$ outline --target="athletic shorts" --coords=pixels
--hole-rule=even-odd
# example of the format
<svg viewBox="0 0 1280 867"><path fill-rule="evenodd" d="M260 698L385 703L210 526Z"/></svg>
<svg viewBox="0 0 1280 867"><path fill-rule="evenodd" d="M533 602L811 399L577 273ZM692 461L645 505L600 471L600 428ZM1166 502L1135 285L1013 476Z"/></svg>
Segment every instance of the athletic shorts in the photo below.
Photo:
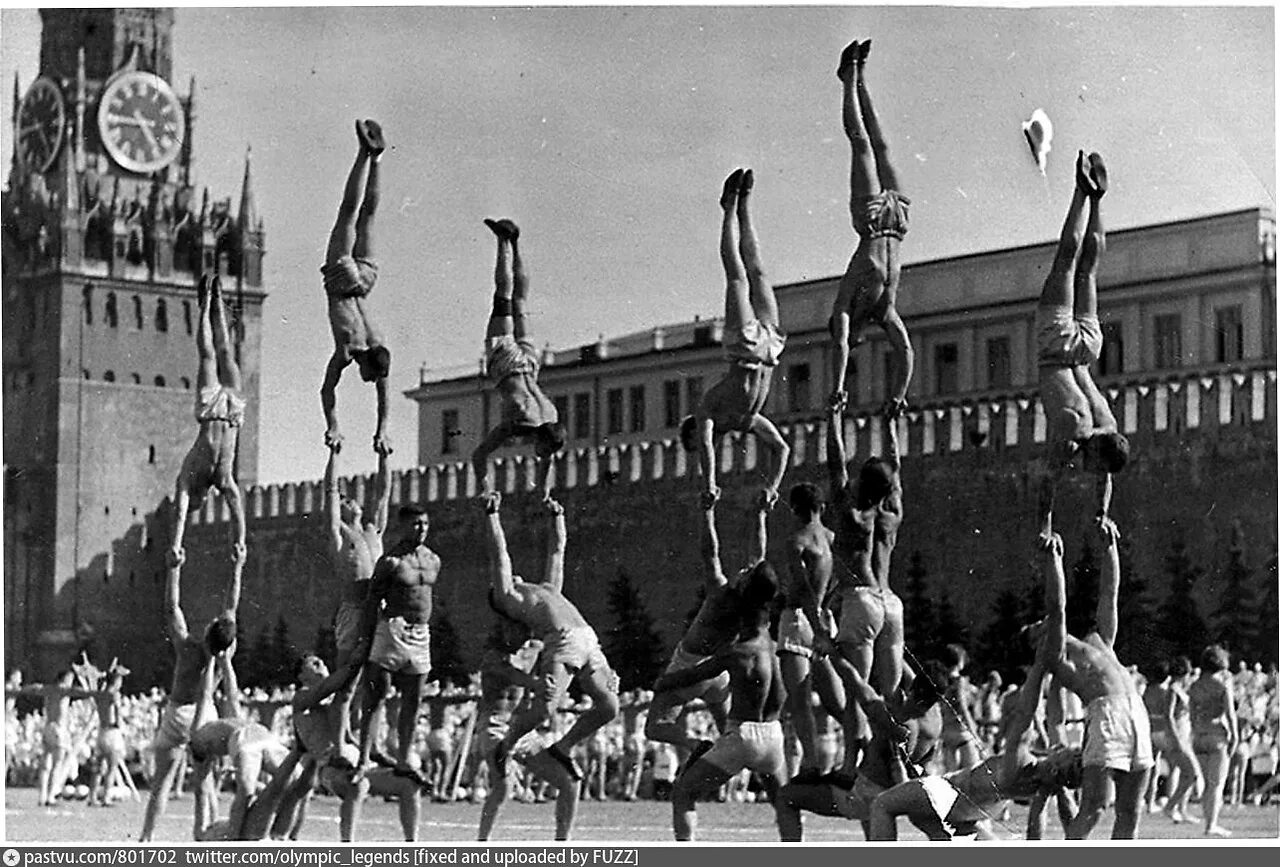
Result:
<svg viewBox="0 0 1280 867"><path fill-rule="evenodd" d="M540 368L541 357L539 351L530 340L517 340L513 335L506 334L486 338L486 374L489 381L494 384L498 383L512 375L525 374L536 376Z"/></svg>
<svg viewBox="0 0 1280 867"><path fill-rule="evenodd" d="M896 190L884 190L878 193L851 199L850 208L852 223L855 230L861 237L871 238L892 237L901 240L908 231L910 199Z"/></svg>
<svg viewBox="0 0 1280 867"><path fill-rule="evenodd" d="M1225 752L1229 745L1229 736L1223 732L1203 732L1193 735L1192 741L1193 751L1198 754L1203 753L1211 753L1219 751Z"/></svg>
<svg viewBox="0 0 1280 867"><path fill-rule="evenodd" d="M378 275L378 267L375 261L369 258L357 258L350 255L343 255L334 262L321 267L325 292L331 298L339 299L365 297L371 292Z"/></svg>
<svg viewBox="0 0 1280 867"><path fill-rule="evenodd" d="M710 679L703 682L671 691L667 695L680 704L685 704L701 698L709 704L719 704L729 696L729 675L727 671L721 673ZM663 673L673 673L695 666L709 657L690 654L683 649L682 645L677 644L670 661Z"/></svg>
<svg viewBox="0 0 1280 867"><path fill-rule="evenodd" d="M953 839L960 837L972 839L976 833L972 823L967 822L959 826L951 824L948 820L950 812L961 795L947 776L927 775L916 780L921 786L926 794L932 809L944 831Z"/></svg>
<svg viewBox="0 0 1280 867"><path fill-rule="evenodd" d="M237 427L243 425L246 404L245 400L233 389L220 385L208 385L199 390L195 404L194 414L197 422L222 421L233 427Z"/></svg>
<svg viewBox="0 0 1280 867"><path fill-rule="evenodd" d="M1100 358L1103 340L1099 321L1097 315L1077 315L1071 308L1064 306L1039 306L1035 315L1038 365L1042 367L1072 367L1091 364Z"/></svg>
<svg viewBox="0 0 1280 867"><path fill-rule="evenodd" d="M725 358L732 363L743 367L754 368L765 366L772 367L777 365L785 345L786 337L775 325L766 325L755 319L743 323L739 328L725 332L723 345Z"/></svg>
<svg viewBox="0 0 1280 867"><path fill-rule="evenodd" d="M334 624L336 649L341 653L350 653L356 648L362 635L360 629L365 605L348 601L343 601L335 615Z"/></svg>
<svg viewBox="0 0 1280 867"><path fill-rule="evenodd" d="M756 772L778 776L785 765L783 729L779 720L763 722L749 722L729 721L725 731L701 760L709 762L727 773L733 774L745 768Z"/></svg>
<svg viewBox="0 0 1280 867"><path fill-rule="evenodd" d="M1141 700L1135 693L1120 697L1104 695L1090 702L1085 709L1086 728L1083 741L1082 760L1083 767L1100 767L1124 772L1137 771L1149 768L1154 764L1152 749L1149 717Z"/></svg>
<svg viewBox="0 0 1280 867"><path fill-rule="evenodd" d="M541 683L539 699L550 706L557 706L575 679L601 673L610 689L616 692L618 688L618 678L611 668L601 648L595 631L588 625L540 635L543 647L538 664Z"/></svg>
<svg viewBox="0 0 1280 867"><path fill-rule="evenodd" d="M815 633L804 611L799 608L783 609L779 622L777 648L778 653L787 652L808 658L812 657ZM833 619L827 609L820 609L820 616L829 637L835 632Z"/></svg>
<svg viewBox="0 0 1280 867"><path fill-rule="evenodd" d="M234 756L253 750L257 751L265 758L269 757L274 758L277 765L283 761L288 749L274 734L259 724L251 723L236 728L229 736L227 742L227 755Z"/></svg>
<svg viewBox="0 0 1280 867"><path fill-rule="evenodd" d="M46 752L54 752L64 750L70 746L70 734L62 723L46 722L42 732L42 743Z"/></svg>
<svg viewBox="0 0 1280 867"><path fill-rule="evenodd" d="M96 748L98 756L102 758L115 757L122 758L126 755L127 747L123 731L119 726L111 726L101 730L96 741Z"/></svg>
<svg viewBox="0 0 1280 867"><path fill-rule="evenodd" d="M904 634L902 601L895 593L871 586L861 585L842 588L841 593L841 610L837 640L842 643L851 643L864 646L873 644L880 635L887 632L895 642L900 642Z"/></svg>
<svg viewBox="0 0 1280 867"><path fill-rule="evenodd" d="M429 625L425 623L410 623L401 616L388 618L379 617L369 655L369 662L389 672L419 675L429 674L431 666Z"/></svg>
<svg viewBox="0 0 1280 867"><path fill-rule="evenodd" d="M191 726L196 716L196 703L178 704L167 703L163 712L160 723L152 742L152 747L156 752L173 750L185 747L191 740ZM205 718L216 719L216 712L210 704L206 710Z"/></svg>

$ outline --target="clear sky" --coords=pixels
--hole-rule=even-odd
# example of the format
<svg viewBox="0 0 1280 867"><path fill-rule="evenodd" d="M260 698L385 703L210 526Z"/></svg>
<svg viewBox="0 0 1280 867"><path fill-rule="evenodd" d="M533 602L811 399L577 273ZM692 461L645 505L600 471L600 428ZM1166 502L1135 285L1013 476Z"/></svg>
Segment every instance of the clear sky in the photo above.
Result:
<svg viewBox="0 0 1280 867"><path fill-rule="evenodd" d="M1049 240L1058 232L1077 147L1104 153L1114 185L1106 201L1109 227L1116 229L1275 202L1275 21L1272 7L656 7L613 8L350 7L178 9L174 33L175 87L182 95L197 77L196 173L216 198L238 198L246 146L251 145L256 202L267 231L260 478L268 482L320 477L325 457L318 388L331 346L318 268L355 145L353 119L380 120L394 149L385 157L377 242L382 272L371 305L394 353L392 419L395 469L416 463L416 406L398 393L417 384L420 368L474 371L491 297L494 243L481 218L510 217L518 221L532 278L531 319L537 339L559 347L720 311L723 284L716 251L719 185L734 166L753 166L757 177L756 216L768 269L779 284L841 273L854 246L847 213L848 147L839 122L838 54L848 40L873 38L867 77L914 209L903 253L908 262ZM38 70L39 19L35 9L5 9L2 18L0 109L10 118L14 72L24 92ZM373 394L351 371L338 395L351 472L372 470ZM1057 129L1045 179L1034 167L1019 126L1039 106ZM11 129L4 123L0 150L12 153Z"/></svg>

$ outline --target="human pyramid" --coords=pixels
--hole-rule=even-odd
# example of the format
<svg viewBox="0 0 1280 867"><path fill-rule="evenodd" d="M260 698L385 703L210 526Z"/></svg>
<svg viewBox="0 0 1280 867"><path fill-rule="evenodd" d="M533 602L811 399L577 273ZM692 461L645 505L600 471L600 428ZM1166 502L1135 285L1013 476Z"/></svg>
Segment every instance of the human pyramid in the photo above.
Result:
<svg viewBox="0 0 1280 867"><path fill-rule="evenodd" d="M1028 629L1036 659L1003 734L1004 750L941 777L920 770L943 741L946 667L908 652L901 601L889 586L890 562L905 515L897 434L913 369L912 345L896 305L909 206L874 109L864 73L871 41L848 45L839 61L843 126L852 150L850 209L858 244L840 284L830 320L837 383L844 383L850 350L873 323L884 329L893 354L894 380L883 409L888 448L855 467L843 443L848 394L838 386L827 402L828 497L815 484L796 484L787 497L797 524L785 543L786 568L769 563L766 517L779 498L791 448L763 411L785 342L751 214L756 179L751 168L732 171L721 188L720 256L725 271L724 374L680 428L683 445L698 456L703 603L655 687L644 734L678 747L684 763L671 795L675 839L696 839L697 803L746 768L766 781L782 841L802 839L802 811L859 820L868 839L893 840L902 815L934 840L989 834L1010 798L1033 800L1028 836L1039 836L1044 804L1057 798L1070 838L1085 838L1109 805L1115 805L1115 837L1133 837L1153 755L1144 702L1115 654L1119 532L1110 518L1111 476L1126 464L1128 445L1088 370L1102 343L1096 311L1096 270L1105 243L1099 208L1109 182L1101 156L1079 152L1073 195L1036 318L1040 391L1050 429L1052 469L1041 492L1038 549L1048 616ZM429 785L411 750L430 662L429 623L441 559L427 546L430 518L421 506L399 508L397 536L384 551L390 496L386 419L391 354L369 316L368 302L378 276L373 240L385 139L377 122L357 121L357 150L321 269L335 345L320 389L327 449L325 516L341 601L334 623L338 653L332 671L314 654L303 659L293 709L295 739L290 747L244 713L231 663L246 546L244 513L234 472L236 436L245 411L218 278L200 280L198 434L177 480L165 599L176 670L155 747L156 769L140 840L151 840L185 750L190 750L196 781L195 839L297 839L309 797L319 784L342 798L341 835L354 840L361 804L371 794L398 801L405 839L416 840L422 798ZM477 837L489 839L517 761L556 788L555 840L572 835L582 773L571 752L619 714L618 681L591 626L563 591L567 535L564 508L552 497L565 430L538 381L541 358L526 329L528 278L515 222L485 219L497 242L493 307L485 334L487 382L501 398L501 417L470 459L481 485L481 534L489 561L492 620L482 667L477 743L491 782ZM1104 550L1097 630L1082 641L1066 634L1062 542L1051 526L1055 486L1076 460L1100 481L1095 528ZM231 570L221 614L193 637L179 605L184 521L213 487L226 498L234 516ZM532 445L551 543L540 580L516 575L501 521L502 498L488 477L490 455L507 445ZM721 498L716 462L719 441L729 433L754 434L772 454L772 472L750 508L750 552L741 569L726 569L720 555L716 510ZM336 414L335 386L352 361L376 393L376 478L373 516L340 492L338 462L345 441ZM1087 709L1085 746L1034 756L1028 738L1047 676L1078 695ZM825 767L813 713L813 693L844 728L844 756ZM573 685L591 704L562 735L544 738L535 731L552 718ZM396 756L384 756L374 745L391 688L399 695ZM695 704L711 710L719 734L715 742L690 740L684 720ZM223 758L234 768L235 793L227 818L219 819L214 769ZM792 717L803 752L798 774L788 780L781 717ZM769 636L769 616L778 599L783 611L777 641Z"/></svg>

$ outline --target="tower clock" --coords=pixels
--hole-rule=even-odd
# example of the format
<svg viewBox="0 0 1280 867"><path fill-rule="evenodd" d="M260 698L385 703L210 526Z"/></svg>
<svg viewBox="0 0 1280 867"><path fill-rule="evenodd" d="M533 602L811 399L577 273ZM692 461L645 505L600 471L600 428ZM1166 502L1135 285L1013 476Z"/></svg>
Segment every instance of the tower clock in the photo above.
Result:
<svg viewBox="0 0 1280 867"><path fill-rule="evenodd" d="M98 106L98 127L104 147L112 159L124 169L143 174L158 171L171 163L181 152L184 130L184 118L182 106L168 83L155 73L136 71L127 71L114 76L105 86Z"/></svg>

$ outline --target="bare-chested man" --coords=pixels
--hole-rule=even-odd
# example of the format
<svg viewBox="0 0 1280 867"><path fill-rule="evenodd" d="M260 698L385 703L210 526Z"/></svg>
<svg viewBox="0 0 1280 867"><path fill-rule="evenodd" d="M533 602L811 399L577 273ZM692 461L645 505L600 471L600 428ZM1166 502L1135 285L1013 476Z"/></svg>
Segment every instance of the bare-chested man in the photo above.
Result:
<svg viewBox="0 0 1280 867"><path fill-rule="evenodd" d="M843 402L837 398L828 406L827 463L832 507L837 520L833 551L841 601L837 645L842 656L850 661L882 696L896 689L903 674L903 604L889 584L890 563L903 517L903 505L897 427L901 406L889 400L884 407L887 446L883 457L869 457L862 465L855 483L849 476L844 439ZM849 772L858 765L860 748L869 736L858 702L846 701L844 771Z"/></svg>
<svg viewBox="0 0 1280 867"><path fill-rule="evenodd" d="M992 820L1008 799L1029 798L1032 804L1028 817L1027 839L1043 838L1043 808L1049 797L1058 795L1060 814L1068 827L1076 814L1068 791L1081 785L1081 750L1063 747L1040 759L1032 754L1033 726L1042 697L1044 676L1054 649L1052 642L1043 637L1037 647L1035 662L1013 700L1009 716L1004 751L972 765L944 775L931 775L905 781L880 794L871 804L871 840L897 840L896 818L904 815L931 840L949 840L961 837L995 838ZM1054 575L1054 558L1061 555L1042 547L1039 557L1046 582L1046 603L1051 609L1061 602L1063 588Z"/></svg>
<svg viewBox="0 0 1280 867"><path fill-rule="evenodd" d="M477 708L477 754L487 764L489 788L482 806L477 838L480 842L489 840L501 807L508 797L510 789L510 768L500 768L495 758L497 747L506 738L512 718L541 690L541 682L532 675L542 648L541 641L526 638L527 632L523 625L503 616L495 616L494 627L486 644L481 664L481 699ZM555 840L568 840L573 827L580 794L578 783L564 766L541 750L534 750L519 759L530 772L556 789L555 821Z"/></svg>
<svg viewBox="0 0 1280 867"><path fill-rule="evenodd" d="M233 532L233 559L237 572L242 569L246 554L246 529L242 495L235 474L239 429L243 425L246 405L241 393L242 377L228 330L219 276L202 275L198 286L199 316L196 332L198 357L195 417L200 427L196 440L188 451L176 480L174 505L175 513L171 547L167 555L167 566L180 567L185 561L183 542L188 514L192 509L199 510L212 487L227 501Z"/></svg>
<svg viewBox="0 0 1280 867"><path fill-rule="evenodd" d="M76 687L73 670L67 669L58 673L53 684L35 684L6 690L7 699L12 700L21 695L37 697L43 699L44 724L42 735L43 750L39 773L38 805L53 806L69 772L68 763L73 748L72 737L69 727L71 702L75 700L96 697L95 691Z"/></svg>
<svg viewBox="0 0 1280 867"><path fill-rule="evenodd" d="M336 413L336 389L345 368L353 361L357 364L362 381L374 383L377 402L377 420L373 442L375 451L385 455L391 451L386 429L388 414L388 380L391 362L390 352L368 315L366 301L377 279L378 268L374 258L374 220L380 196L379 176L380 158L386 146L380 125L371 120L358 120L355 125L359 148L345 185L335 224L330 234L322 272L335 348L326 370L321 390L321 398L326 424L325 443L331 447L340 447L342 440Z"/></svg>
<svg viewBox="0 0 1280 867"><path fill-rule="evenodd" d="M843 689L826 657L814 659L813 644L815 627L831 637L835 631L834 617L823 605L833 572L832 542L834 534L820 521L825 505L819 488L808 482L793 486L789 495L789 506L799 525L787 540L788 573L782 589L783 609L778 628L778 655L787 696L788 710L803 752L795 780L814 780L829 768L823 767L811 697L816 690L827 712L838 719L845 715Z"/></svg>
<svg viewBox="0 0 1280 867"><path fill-rule="evenodd" d="M703 492L714 500L719 497L716 451L720 439L730 431L754 434L775 457L773 472L760 497L770 508L776 501L790 456L790 445L763 412L771 387L773 371L778 363L787 338L780 330L777 300L762 265L756 233L748 209L755 178L751 169L737 169L725 181L720 202L723 212L719 252L726 275L726 291L723 346L728 368L724 376L704 395L695 413L683 421L680 434L684 449L697 452L703 479Z"/></svg>
<svg viewBox="0 0 1280 867"><path fill-rule="evenodd" d="M199 703L210 701L208 695L202 696L205 669L211 658L233 646L236 636L235 614L240 596L239 569L235 570L224 604L224 612L208 624L203 636L191 636L180 603L180 568L173 566L167 570L165 599L166 625L175 655L173 679L160 724L152 743L155 759L155 768L139 842L150 842L156 823L164 810L191 736L192 723L196 719ZM211 718L215 712L206 707L204 717Z"/></svg>
<svg viewBox="0 0 1280 867"><path fill-rule="evenodd" d="M1057 681L1077 694L1085 705L1084 767L1079 815L1067 830L1068 839L1086 839L1106 808L1114 803L1115 817L1111 839L1134 839L1141 815L1140 806L1153 760L1150 723L1143 700L1129 672L1116 656L1114 646L1118 623L1119 559L1118 549L1119 531L1110 518L1104 518L1094 524L1103 548L1095 628L1082 641L1066 633L1065 581L1061 537L1041 535L1039 545L1050 553L1053 591L1045 593L1047 614L1044 631L1048 643L1047 664Z"/></svg>
<svg viewBox="0 0 1280 867"><path fill-rule="evenodd" d="M573 748L618 716L618 678L601 650L597 635L573 603L563 595L564 567L567 532L563 508L553 500L543 501L552 522L552 539L542 583L527 582L514 573L499 513L501 497L497 494L485 502L487 546L491 556L491 581L490 604L496 613L524 626L531 637L544 643L536 671L539 686L529 705L513 718L507 733L495 748L494 761L499 772L505 771L507 757L520 738L554 716L572 684L591 700L591 707L580 714L565 734L545 749L545 754L564 768L579 783L585 774L572 757Z"/></svg>
<svg viewBox="0 0 1280 867"><path fill-rule="evenodd" d="M719 539L715 523L714 498L704 493L701 498L702 535L701 548L704 597L692 623L676 647L665 673L670 674L697 666L734 641L739 631L740 617L737 583L754 567L764 559L767 536L766 524L767 510L759 504L753 509L753 527L748 539L749 547L747 561L743 569L735 574L733 583L726 577L721 560ZM719 731L724 732L728 717L729 677L728 671L721 671L706 680L669 690L655 688L645 728L646 738L672 744L693 758L711 748L711 740L698 741L690 737L686 721L689 705L701 698L715 720Z"/></svg>
<svg viewBox="0 0 1280 867"><path fill-rule="evenodd" d="M1055 486L1079 454L1085 471L1098 474L1098 518L1108 517L1112 490L1112 474L1122 471L1129 458L1129 441L1119 430L1108 402L1093 380L1089 367L1101 355L1103 339L1097 312L1097 267L1106 242L1100 216L1100 201L1108 186L1108 176L1101 155L1078 153L1075 186L1050 273L1045 280L1036 315L1040 395L1048 427L1050 469L1040 491L1039 520L1042 535L1051 535ZM1087 223L1084 211L1086 199L1088 203Z"/></svg>
<svg viewBox="0 0 1280 867"><path fill-rule="evenodd" d="M820 635L815 638L815 652L829 654L851 701L858 701L867 717L872 736L862 751L856 772L841 771L826 775L820 782L783 787L775 801L775 813L782 842L793 842L802 840L801 811L860 820L866 837L870 838L870 805L880 793L910 777L917 776L932 757L941 736L940 687L946 671L939 663L928 661L919 675L906 669L900 685L882 697L851 663L836 652L830 640Z"/></svg>
<svg viewBox="0 0 1280 867"><path fill-rule="evenodd" d="M342 596L334 622L337 653L334 669L323 682L314 686L313 702L319 702L331 694L336 696L334 742L347 743L350 736L350 710L358 676L369 646L360 647L371 581L375 567L383 553L383 536L387 528L390 496L390 473L385 452L378 455L372 520L365 520L362 504L352 498L340 496L337 462L338 446L331 445L325 476L325 504L331 555Z"/></svg>
<svg viewBox="0 0 1280 867"><path fill-rule="evenodd" d="M124 732L121 726L121 692L124 678L130 673L130 669L113 660L100 690L94 696L98 713L99 729L94 752L94 769L90 785L89 804L98 803L104 807L110 803L109 796L114 780L119 779L130 791L134 800L138 800L138 793L132 778L125 765L127 750Z"/></svg>
<svg viewBox="0 0 1280 867"><path fill-rule="evenodd" d="M538 464L538 488L544 500L550 498L554 480L554 457L564 446L568 435L553 403L537 384L542 355L528 335L525 312L529 281L519 247L520 229L510 220L485 219L485 223L497 237L497 255L495 267L495 290L491 315L486 329L486 378L500 395L501 419L488 433L472 454L471 462L485 498L492 494L493 488L488 476L488 459L493 452L512 442L532 442Z"/></svg>
<svg viewBox="0 0 1280 867"><path fill-rule="evenodd" d="M697 829L696 799L712 795L745 768L760 774L767 791L772 797L787 778L783 732L779 717L785 694L773 639L769 635L770 608L777 591L777 576L769 563L763 559L750 569L736 594L739 604L740 626L733 642L696 666L660 676L654 688L660 690L697 684L724 671L729 674L731 697L728 722L709 751L691 760L676 782L671 795L674 837L679 841L695 840Z"/></svg>
<svg viewBox="0 0 1280 867"><path fill-rule="evenodd" d="M361 758L360 773L368 769L376 730L376 713L393 682L401 698L397 723L398 754L395 772L423 784L422 774L410 761L422 691L431 670L429 622L432 614L434 589L441 567L440 557L426 544L431 520L421 506L402 506L398 514L401 530L400 540L377 561L369 591L365 619L370 648L363 675L365 685L360 743Z"/></svg>

